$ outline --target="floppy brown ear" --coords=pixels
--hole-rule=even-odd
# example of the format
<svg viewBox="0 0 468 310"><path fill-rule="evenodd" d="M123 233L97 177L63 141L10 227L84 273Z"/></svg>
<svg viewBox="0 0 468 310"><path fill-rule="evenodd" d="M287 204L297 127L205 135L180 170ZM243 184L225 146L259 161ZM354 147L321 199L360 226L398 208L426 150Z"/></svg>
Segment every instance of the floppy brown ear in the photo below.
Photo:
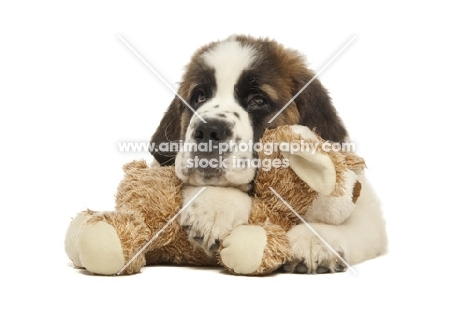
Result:
<svg viewBox="0 0 468 310"><path fill-rule="evenodd" d="M174 142L178 143L181 138L181 118L183 110L179 98L176 96L171 103L168 109L165 113L156 131L151 138L151 142L154 148L151 153L161 166L165 166L174 165L177 152L175 150L171 151L160 150L160 146L164 143Z"/></svg>
<svg viewBox="0 0 468 310"><path fill-rule="evenodd" d="M315 79L311 84L306 87L295 100L296 105L300 116L300 124L315 130L324 140L328 140L336 142L344 142L348 134L334 106L333 106L327 90L322 85L318 79ZM314 76L313 72L309 71L305 71L296 76L293 80L295 87L295 94L301 90Z"/></svg>

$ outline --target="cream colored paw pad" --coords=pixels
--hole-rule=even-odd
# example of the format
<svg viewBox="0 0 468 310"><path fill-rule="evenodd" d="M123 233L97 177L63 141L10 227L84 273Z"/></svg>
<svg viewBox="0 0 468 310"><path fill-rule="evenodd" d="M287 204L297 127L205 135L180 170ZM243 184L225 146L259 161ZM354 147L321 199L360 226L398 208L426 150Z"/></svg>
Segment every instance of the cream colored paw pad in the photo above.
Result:
<svg viewBox="0 0 468 310"><path fill-rule="evenodd" d="M90 215L89 213L85 211L78 214L73 220L70 224L66 234L65 243L65 250L68 256L73 263L75 267L83 268L80 258L78 247L78 243L82 228L85 222L89 219Z"/></svg>
<svg viewBox="0 0 468 310"><path fill-rule="evenodd" d="M120 240L114 227L104 222L99 222L94 224L86 224L82 231L78 244L81 264L89 271L97 274L108 275L116 274L125 264L125 259L123 254Z"/></svg>
<svg viewBox="0 0 468 310"><path fill-rule="evenodd" d="M223 248L220 253L221 260L225 266L231 269L238 274L250 274L256 271L260 266L262 262L264 250L267 244L267 236L265 230L259 226L242 225L233 230L230 235L223 240Z"/></svg>

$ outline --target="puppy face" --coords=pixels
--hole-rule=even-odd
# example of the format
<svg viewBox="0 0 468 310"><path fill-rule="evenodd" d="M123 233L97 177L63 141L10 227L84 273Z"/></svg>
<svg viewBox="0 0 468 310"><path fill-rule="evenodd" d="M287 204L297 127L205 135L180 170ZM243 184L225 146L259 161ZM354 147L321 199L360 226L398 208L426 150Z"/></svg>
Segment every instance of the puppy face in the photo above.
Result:
<svg viewBox="0 0 468 310"><path fill-rule="evenodd" d="M324 139L341 142L346 139L347 133L330 101L328 94L317 78L291 102L287 106L281 113L277 114L314 76L313 72L307 68L304 58L297 52L286 48L274 41L243 36L233 36L224 41L214 42L203 47L195 53L187 67L179 89L179 95L186 100L186 104L176 96L162 120L151 141L157 145L181 140L184 147L168 152L159 149L152 154L161 165L175 164L177 174L185 183L194 185L233 186L244 188L254 179L256 169L255 165L239 164L239 160L246 164L256 157L254 149L250 146L259 141L266 128L273 128L277 126L299 124L307 126L319 132Z"/></svg>

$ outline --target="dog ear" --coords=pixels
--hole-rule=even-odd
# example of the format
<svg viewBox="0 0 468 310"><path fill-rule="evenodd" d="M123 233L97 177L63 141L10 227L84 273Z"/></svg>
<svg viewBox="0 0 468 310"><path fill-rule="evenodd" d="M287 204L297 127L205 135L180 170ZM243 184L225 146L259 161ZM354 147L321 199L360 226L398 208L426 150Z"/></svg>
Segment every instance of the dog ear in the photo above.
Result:
<svg viewBox="0 0 468 310"><path fill-rule="evenodd" d="M167 142L167 146L171 142L177 143L181 138L181 117L183 110L180 99L176 96L171 103L168 109L165 113L156 131L151 138L151 145L154 147L151 153L161 166L165 166L174 165L177 152L176 150L172 150L168 147L161 150L160 146Z"/></svg>
<svg viewBox="0 0 468 310"><path fill-rule="evenodd" d="M300 124L315 130L323 139L338 142L344 142L348 135L342 121L338 115L336 110L332 103L327 90L322 85L318 79L316 79L303 90L295 100L296 105L300 116ZM295 95L314 77L313 72L308 71L296 76L293 80L295 87Z"/></svg>

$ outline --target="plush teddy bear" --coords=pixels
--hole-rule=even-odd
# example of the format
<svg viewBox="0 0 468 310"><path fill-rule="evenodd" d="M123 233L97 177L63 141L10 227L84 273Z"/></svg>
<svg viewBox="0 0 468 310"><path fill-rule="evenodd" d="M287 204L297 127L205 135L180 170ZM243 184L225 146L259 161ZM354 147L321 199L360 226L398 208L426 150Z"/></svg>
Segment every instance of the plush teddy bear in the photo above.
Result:
<svg viewBox="0 0 468 310"><path fill-rule="evenodd" d="M293 226L301 223L301 219L310 222L338 225L344 222L353 211L360 192L360 184L357 180L357 174L366 166L363 159L351 153L331 151L329 142L324 141L307 127L294 125L267 131L262 139L262 145L275 145L279 148L270 154L266 148L259 152L259 159L264 160L282 162L281 157L288 160L289 168L272 170L258 169L254 185L254 196L248 225L237 226L223 241L220 251L220 263L232 273L254 275L267 274L290 262L292 258L287 233ZM346 266L338 266L337 270L344 270Z"/></svg>
<svg viewBox="0 0 468 310"><path fill-rule="evenodd" d="M210 191L195 194L184 204L183 190L184 186L176 176L174 167L149 166L143 161L135 161L123 166L125 175L117 190L115 211L103 212L85 211L78 214L71 223L66 234L65 245L66 252L76 267L82 267L95 274L108 275L135 274L145 265L168 264L206 266L222 265L233 274L258 275L271 273L292 260L287 232L302 220L330 224L340 224L352 213L360 191L357 175L365 166L363 159L351 153L329 150L331 145L306 127L293 125L280 127L266 132L260 141L264 147L258 152L259 165L250 199L231 202L240 205L251 203L248 220L236 222L235 227L219 240L212 252L197 246L187 235L187 228L178 220L184 216L183 208L189 204L202 203Z"/></svg>

